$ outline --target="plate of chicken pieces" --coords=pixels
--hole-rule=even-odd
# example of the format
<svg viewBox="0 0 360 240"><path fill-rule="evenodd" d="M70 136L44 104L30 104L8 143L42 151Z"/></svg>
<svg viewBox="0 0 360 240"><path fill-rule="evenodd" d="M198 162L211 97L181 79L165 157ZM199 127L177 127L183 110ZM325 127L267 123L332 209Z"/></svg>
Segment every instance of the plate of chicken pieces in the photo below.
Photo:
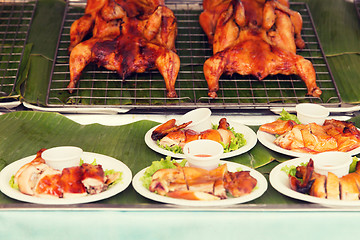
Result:
<svg viewBox="0 0 360 240"><path fill-rule="evenodd" d="M130 185L132 177L131 170L122 162L114 158L100 154L88 152L84 152L81 157L81 165L67 168L65 168L61 171L54 169L47 165L41 157L41 149L37 154L15 161L4 168L0 173L0 190L6 195L11 198L25 202L41 204L47 204L58 205L88 203L109 198L123 191Z"/></svg>
<svg viewBox="0 0 360 240"><path fill-rule="evenodd" d="M221 143L224 147L224 154L220 157L223 159L233 157L245 153L253 148L257 142L257 138L255 132L247 126L236 122L229 121L225 118L221 118L217 124L213 122L213 126L217 125L217 127L200 132L193 131L192 129L187 128L188 123L181 124L177 125L176 119L172 119L164 123L151 128L145 135L145 142L149 148L166 156L170 156L176 158L185 158L185 156L182 152L182 147L187 143L193 140L202 139L210 139Z"/></svg>
<svg viewBox="0 0 360 240"><path fill-rule="evenodd" d="M224 206L248 202L261 196L266 190L268 186L266 179L262 174L255 170L246 166L237 163L225 161L221 161L218 168L211 170L207 170L199 168L190 167L186 164L183 166L180 165L181 160L176 160L174 168L157 169L151 176L148 171L152 166L142 170L135 175L132 182L133 187L138 193L147 198L159 202L185 206L203 207L210 206ZM146 185L146 175L149 179Z"/></svg>
<svg viewBox="0 0 360 240"><path fill-rule="evenodd" d="M306 124L298 124L292 120L284 120L278 119L275 121L261 125L257 133L258 140L266 147L277 152L291 156L298 157L310 156L322 152L334 151L347 152L352 155L360 154L360 131L352 122L330 119L325 121L323 125L319 125L314 123Z"/></svg>
<svg viewBox="0 0 360 240"><path fill-rule="evenodd" d="M285 195L292 198L331 207L360 207L358 182L360 184L360 163L357 161L355 171L341 177L338 177L334 174L330 172L326 175L319 174L314 169L314 163L312 159L308 157L303 157L290 160L280 164L274 168L270 173L269 178L270 183L276 190ZM290 169L291 169L296 170L292 174Z"/></svg>

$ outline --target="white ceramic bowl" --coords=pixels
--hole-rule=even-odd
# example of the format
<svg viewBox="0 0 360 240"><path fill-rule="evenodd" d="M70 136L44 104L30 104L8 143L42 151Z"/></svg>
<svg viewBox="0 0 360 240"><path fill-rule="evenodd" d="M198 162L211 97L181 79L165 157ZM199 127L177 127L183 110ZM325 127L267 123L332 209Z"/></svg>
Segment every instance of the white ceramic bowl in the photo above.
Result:
<svg viewBox="0 0 360 240"><path fill-rule="evenodd" d="M328 172L331 172L339 177L339 178L349 173L350 164L352 163L352 158L350 154L346 152L323 152L312 156L312 158L314 162L314 170L318 173L327 176Z"/></svg>
<svg viewBox="0 0 360 240"><path fill-rule="evenodd" d="M211 170L216 168L219 166L220 160L224 150L222 145L218 142L211 140L201 139L199 140L195 140L188 143L184 145L183 151L190 166L193 167L204 168L202 169Z"/></svg>
<svg viewBox="0 0 360 240"><path fill-rule="evenodd" d="M325 120L329 115L329 110L326 108L318 104L306 103L300 103L302 104L297 104L296 107L297 116L300 122L303 124L315 123L322 126Z"/></svg>
<svg viewBox="0 0 360 240"><path fill-rule="evenodd" d="M210 117L211 115L211 110L207 108L198 108L188 112L182 116L177 120L177 125L191 121L193 122L186 127L187 129L191 129L198 132L201 132L212 128L212 125Z"/></svg>
<svg viewBox="0 0 360 240"><path fill-rule="evenodd" d="M80 162L81 155L83 154L83 150L81 148L72 146L58 146L60 147L56 147L45 150L42 154L42 158L45 160L46 164L55 169L62 171L64 167L65 168L76 166L79 166Z"/></svg>

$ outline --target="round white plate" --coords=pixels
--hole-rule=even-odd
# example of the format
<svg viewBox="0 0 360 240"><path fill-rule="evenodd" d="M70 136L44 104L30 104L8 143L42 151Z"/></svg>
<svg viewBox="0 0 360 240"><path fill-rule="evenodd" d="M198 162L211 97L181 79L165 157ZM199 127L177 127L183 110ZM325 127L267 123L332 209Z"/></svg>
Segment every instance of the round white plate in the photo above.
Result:
<svg viewBox="0 0 360 240"><path fill-rule="evenodd" d="M276 190L285 195L292 198L322 205L332 207L360 207L360 201L332 200L328 199L324 199L300 193L295 191L290 188L289 179L288 175L284 171L280 170L285 166L297 166L301 164L301 163L305 163L309 161L310 157L302 157L300 158L296 158L282 163L276 166L270 173L269 180L271 184Z"/></svg>
<svg viewBox="0 0 360 240"><path fill-rule="evenodd" d="M212 206L223 206L236 204L243 203L253 200L261 196L267 189L268 185L267 181L263 175L257 171L253 169L243 165L236 163L225 161L221 161L221 164L227 163L229 171L234 172L240 169L246 171L250 171L250 175L256 179L257 179L257 185L250 194L235 198L231 198L220 200L207 201L189 200L173 198L160 195L152 192L148 189L144 187L141 178L144 174L147 168L143 169L134 176L132 183L133 186L136 191L143 196L149 199L160 202L185 206L197 206L201 207Z"/></svg>
<svg viewBox="0 0 360 240"><path fill-rule="evenodd" d="M236 156L244 153L250 150L256 145L257 141L257 137L254 131L250 128L242 124L241 124L234 122L228 121L230 125L230 127L234 127L235 132L244 134L243 135L246 140L246 145L242 147L237 150L226 153L222 155L221 159L224 159ZM146 143L148 147L157 152L166 156L170 156L174 158L185 158L185 154L174 153L170 151L164 149L158 146L156 142L152 140L151 135L152 133L159 125L150 129L145 135L145 143Z"/></svg>
<svg viewBox="0 0 360 240"><path fill-rule="evenodd" d="M90 195L85 196L77 198L44 198L26 195L15 189L10 186L9 183L10 178L18 171L20 167L34 159L36 155L29 156L14 162L5 167L0 173L0 190L6 195L11 198L22 201L31 203L44 204L50 204L59 205L72 204L87 203L105 199L113 196L121 192L127 188L130 184L132 179L132 175L131 171L125 164L118 160L114 158L96 153L84 152L81 158L85 163L92 163L95 159L97 164L101 164L104 170L109 169L113 169L122 172L122 180L116 184L105 191L98 194Z"/></svg>
<svg viewBox="0 0 360 240"><path fill-rule="evenodd" d="M259 130L257 132L257 137L260 143L261 143L266 147L272 150L289 156L298 157L308 157L314 155L310 153L305 153L297 152L285 149L282 148L274 143L275 139L276 139L275 135ZM360 147L357 148L350 151L348 152L353 156L360 153Z"/></svg>

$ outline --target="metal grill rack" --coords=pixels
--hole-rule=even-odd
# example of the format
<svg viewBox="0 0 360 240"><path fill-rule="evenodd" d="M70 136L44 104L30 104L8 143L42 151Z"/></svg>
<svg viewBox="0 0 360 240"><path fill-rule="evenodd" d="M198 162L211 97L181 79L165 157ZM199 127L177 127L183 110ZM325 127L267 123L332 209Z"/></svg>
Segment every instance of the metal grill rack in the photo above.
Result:
<svg viewBox="0 0 360 240"><path fill-rule="evenodd" d="M28 34L36 7L37 1L15 0L4 1L0 1L0 97L3 101L14 91L19 71Z"/></svg>
<svg viewBox="0 0 360 240"><path fill-rule="evenodd" d="M219 81L218 99L210 99L207 95L208 89L202 70L203 64L212 54L206 37L199 24L198 17L202 10L201 2L166 2L167 6L173 10L178 22L178 34L176 42L176 46L181 62L180 72L175 86L178 96L175 100L166 98L166 91L164 81L159 72L154 70L141 74L135 74L123 81L116 73L98 67L94 64L88 65L85 69L75 91L71 95L66 88L69 81L69 69L67 48L69 44L69 32L71 24L83 15L86 2L75 2L69 1L64 18L63 27L58 45L58 50L48 91L46 107L123 107L137 109L160 109L164 108L183 109L190 109L196 107L207 107L213 109L264 109L281 106L292 106L301 102L315 102L324 105L337 106L341 105L341 99L318 38L308 6L304 3L291 3L291 9L299 11L303 18L303 38L306 43L305 49L299 50L298 54L303 56L312 62L316 72L318 86L323 90L323 95L319 98L306 96L307 90L303 81L297 75L286 76L282 75L270 76L261 81L251 76L242 76L235 73L231 76L223 75Z"/></svg>

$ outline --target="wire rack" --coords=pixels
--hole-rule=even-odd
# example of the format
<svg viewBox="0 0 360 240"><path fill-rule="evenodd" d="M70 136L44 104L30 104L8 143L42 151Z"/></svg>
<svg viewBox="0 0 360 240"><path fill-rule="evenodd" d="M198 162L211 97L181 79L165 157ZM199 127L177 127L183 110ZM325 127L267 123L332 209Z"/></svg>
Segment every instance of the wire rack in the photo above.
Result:
<svg viewBox="0 0 360 240"><path fill-rule="evenodd" d="M37 1L13 0L6 1L0 0L0 97L5 98L11 94L14 91L15 87L26 42L36 7Z"/></svg>
<svg viewBox="0 0 360 240"><path fill-rule="evenodd" d="M218 99L212 99L207 96L208 89L203 73L203 64L212 54L206 37L199 24L198 17L202 10L201 2L166 2L167 6L174 11L178 24L178 34L176 42L177 52L181 61L180 72L175 86L179 98L172 99L166 98L166 91L164 81L159 72L155 70L140 74L134 74L124 80L114 72L98 67L94 64L88 65L85 69L75 91L71 95L66 88L69 81L69 67L68 62L69 58L67 50L69 43L69 32L71 24L83 15L86 2L70 0L64 15L62 32L59 39L57 55L54 62L52 74L48 89L46 106L51 107L124 107L138 109L156 109L167 108L190 109L196 107L207 107L213 109L250 109L267 108L279 106L292 106L301 102L315 102L324 105L339 106L342 101L318 38L308 6L304 3L291 3L291 9L299 11L303 18L303 26L302 35L306 45L305 49L299 50L298 54L311 61L316 71L318 85L323 91L321 98L306 96L307 90L305 84L298 76L292 75L288 76L282 75L270 76L261 81L251 76L245 76L234 74L232 76L224 75L220 78L219 83Z"/></svg>

